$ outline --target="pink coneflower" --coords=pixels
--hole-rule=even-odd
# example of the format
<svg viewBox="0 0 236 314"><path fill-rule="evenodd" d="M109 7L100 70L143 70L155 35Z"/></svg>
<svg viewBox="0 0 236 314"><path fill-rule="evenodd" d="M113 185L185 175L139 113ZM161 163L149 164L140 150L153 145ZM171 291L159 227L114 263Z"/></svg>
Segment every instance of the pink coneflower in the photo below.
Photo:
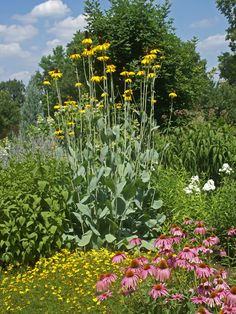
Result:
<svg viewBox="0 0 236 314"><path fill-rule="evenodd" d="M142 240L140 238L136 237L133 238L128 241L129 243L130 244L134 246L137 246L141 244L142 242Z"/></svg>
<svg viewBox="0 0 236 314"><path fill-rule="evenodd" d="M227 252L223 249L220 249L219 254L221 257L226 257L227 256Z"/></svg>
<svg viewBox="0 0 236 314"><path fill-rule="evenodd" d="M196 275L198 278L207 278L211 276L214 272L214 269L209 267L210 266L204 263L199 264L195 265L195 269Z"/></svg>
<svg viewBox="0 0 236 314"><path fill-rule="evenodd" d="M226 290L226 289L228 290L229 289L229 285L225 282L223 278L219 277L215 278L213 282L215 286L216 289L221 289Z"/></svg>
<svg viewBox="0 0 236 314"><path fill-rule="evenodd" d="M163 296L168 295L168 292L165 286L166 285L161 283L159 284L155 284L149 292L149 295L155 300L160 297Z"/></svg>
<svg viewBox="0 0 236 314"><path fill-rule="evenodd" d="M206 297L204 303L208 305L212 308L216 306L218 306L222 305L221 299L219 293L216 291L212 291L208 297Z"/></svg>
<svg viewBox="0 0 236 314"><path fill-rule="evenodd" d="M216 275L224 279L227 279L228 275L228 272L223 268L221 268L217 270Z"/></svg>
<svg viewBox="0 0 236 314"><path fill-rule="evenodd" d="M171 296L171 300L180 301L184 299L184 298L183 294L177 293L176 294L172 294Z"/></svg>
<svg viewBox="0 0 236 314"><path fill-rule="evenodd" d="M206 309L207 308L201 307L197 310L196 314L213 314Z"/></svg>
<svg viewBox="0 0 236 314"><path fill-rule="evenodd" d="M98 296L97 297L98 302L99 301L103 301L107 299L108 297L112 296L112 292L110 291L108 291Z"/></svg>
<svg viewBox="0 0 236 314"><path fill-rule="evenodd" d="M183 224L188 225L192 224L195 222L191 219L187 218L185 218L183 222Z"/></svg>
<svg viewBox="0 0 236 314"><path fill-rule="evenodd" d="M160 235L158 239L155 240L154 245L154 246L159 247L168 246L168 247L172 246L173 241L172 238L170 238L165 235Z"/></svg>
<svg viewBox="0 0 236 314"><path fill-rule="evenodd" d="M204 240L203 239L203 244L207 247L209 247L217 244L221 241L220 240L217 236L212 236L208 238Z"/></svg>
<svg viewBox="0 0 236 314"><path fill-rule="evenodd" d="M197 289L196 290L198 294L199 294L206 297L207 296L209 296L213 290L212 284L210 282L206 281L202 283L197 287Z"/></svg>
<svg viewBox="0 0 236 314"><path fill-rule="evenodd" d="M148 275L149 276L156 276L157 274L157 270L154 266L149 264L145 264L142 269L140 273L140 277L143 279L146 279Z"/></svg>
<svg viewBox="0 0 236 314"><path fill-rule="evenodd" d="M96 285L97 292L98 291L102 291L107 290L112 283L116 281L117 277L115 274L111 273L106 273L101 275L99 280Z"/></svg>
<svg viewBox="0 0 236 314"><path fill-rule="evenodd" d="M206 229L202 223L199 223L195 229L194 230L194 234L198 234L205 235L207 231L207 227Z"/></svg>
<svg viewBox="0 0 236 314"><path fill-rule="evenodd" d="M147 258L143 256L140 256L136 258L136 261L137 259L141 266L142 265L147 264L149 262Z"/></svg>
<svg viewBox="0 0 236 314"><path fill-rule="evenodd" d="M236 307L236 286L233 286L230 290L226 291L226 304L232 307Z"/></svg>
<svg viewBox="0 0 236 314"><path fill-rule="evenodd" d="M162 259L159 254L156 254L156 255L153 260L153 263L157 263L156 264L160 262Z"/></svg>
<svg viewBox="0 0 236 314"><path fill-rule="evenodd" d="M158 265L156 271L156 278L161 281L165 281L169 279L171 275L171 271L166 261L167 260L161 260Z"/></svg>
<svg viewBox="0 0 236 314"><path fill-rule="evenodd" d="M182 237L184 234L184 233L181 228L176 225L172 225L171 229L170 230L171 234L178 237Z"/></svg>
<svg viewBox="0 0 236 314"><path fill-rule="evenodd" d="M140 270L141 270L141 266L142 266L139 260L137 259L133 259L131 262L129 267L128 268L128 269L133 271L137 274L139 274Z"/></svg>
<svg viewBox="0 0 236 314"><path fill-rule="evenodd" d="M203 304L205 301L205 297L203 296L197 296L193 297L190 299L193 304Z"/></svg>
<svg viewBox="0 0 236 314"><path fill-rule="evenodd" d="M134 289L135 291L136 284L137 286L139 280L139 276L135 273L136 272L130 269L128 269L125 274L125 277L122 279L121 283L122 287L124 287L126 289Z"/></svg>
<svg viewBox="0 0 236 314"><path fill-rule="evenodd" d="M112 258L112 262L115 263L119 263L126 259L127 258L126 254L118 251Z"/></svg>
<svg viewBox="0 0 236 314"><path fill-rule="evenodd" d="M229 236L232 236L236 235L236 227L233 227L229 229L227 233Z"/></svg>
<svg viewBox="0 0 236 314"><path fill-rule="evenodd" d="M159 254L162 255L169 255L169 254L174 252L173 248L171 247L173 246L160 246L159 249Z"/></svg>
<svg viewBox="0 0 236 314"><path fill-rule="evenodd" d="M178 267L185 268L186 269L188 262L184 259L176 258L174 265L174 267Z"/></svg>
<svg viewBox="0 0 236 314"><path fill-rule="evenodd" d="M236 314L236 307L233 307L225 305L220 309L222 310L218 313L221 314Z"/></svg>
<svg viewBox="0 0 236 314"><path fill-rule="evenodd" d="M184 247L182 251L181 252L180 251L178 255L180 259L187 259L189 260L195 257L196 255L196 253L189 247Z"/></svg>

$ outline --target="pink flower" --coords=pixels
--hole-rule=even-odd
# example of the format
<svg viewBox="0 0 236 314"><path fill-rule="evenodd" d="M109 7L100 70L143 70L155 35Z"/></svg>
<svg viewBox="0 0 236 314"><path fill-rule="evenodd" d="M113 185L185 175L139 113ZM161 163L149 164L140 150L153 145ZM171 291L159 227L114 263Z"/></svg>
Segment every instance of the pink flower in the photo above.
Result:
<svg viewBox="0 0 236 314"><path fill-rule="evenodd" d="M108 297L112 296L112 292L110 291L108 291L98 296L97 297L98 302L99 301L103 301L107 299Z"/></svg>
<svg viewBox="0 0 236 314"><path fill-rule="evenodd" d="M127 258L126 254L118 251L112 258L112 262L115 263L119 263L126 259Z"/></svg>
<svg viewBox="0 0 236 314"><path fill-rule="evenodd" d="M142 279L146 279L148 275L151 276L156 276L157 274L157 270L154 266L149 264L145 264L142 269L140 273L140 276Z"/></svg>
<svg viewBox="0 0 236 314"><path fill-rule="evenodd" d="M161 260L158 265L156 271L156 278L161 281L165 281L169 279L171 275L171 271L166 261L167 260Z"/></svg>
<svg viewBox="0 0 236 314"><path fill-rule="evenodd" d="M195 229L194 230L194 234L199 234L203 235L206 234L207 230L207 227L206 229L202 223L199 223Z"/></svg>
<svg viewBox="0 0 236 314"><path fill-rule="evenodd" d="M174 300L178 301L183 300L184 297L183 294L177 293L176 294L172 294L171 297L172 300Z"/></svg>
<svg viewBox="0 0 236 314"><path fill-rule="evenodd" d="M208 247L218 244L220 241L218 237L216 236L212 236L208 238L204 240L203 239L203 244L207 247Z"/></svg>
<svg viewBox="0 0 236 314"><path fill-rule="evenodd" d="M174 236L181 237L185 234L184 233L181 228L176 225L173 225L170 231Z"/></svg>
<svg viewBox="0 0 236 314"><path fill-rule="evenodd" d="M186 218L185 219L183 222L183 224L188 225L193 224L194 223L192 219Z"/></svg>
<svg viewBox="0 0 236 314"><path fill-rule="evenodd" d="M168 237L164 235L160 235L158 239L155 240L154 245L157 247L163 247L168 246L168 247L172 246L173 241L172 238L168 238Z"/></svg>
<svg viewBox="0 0 236 314"><path fill-rule="evenodd" d="M227 256L227 252L223 249L221 249L219 253L220 256L222 257L226 257Z"/></svg>
<svg viewBox="0 0 236 314"><path fill-rule="evenodd" d="M203 304L205 301L205 297L203 296L196 296L191 298L191 302L195 304Z"/></svg>
<svg viewBox="0 0 236 314"><path fill-rule="evenodd" d="M226 304L232 307L236 307L236 286L233 286L230 290L226 291Z"/></svg>
<svg viewBox="0 0 236 314"><path fill-rule="evenodd" d="M149 292L149 295L155 300L160 297L163 296L168 295L167 288L166 290L165 284L159 283L161 284L155 284Z"/></svg>
<svg viewBox="0 0 236 314"><path fill-rule="evenodd" d="M229 229L227 233L229 236L232 236L236 235L236 227L233 227Z"/></svg>
<svg viewBox="0 0 236 314"><path fill-rule="evenodd" d="M128 241L129 243L130 244L136 246L140 245L142 242L142 240L140 238L136 237L133 238Z"/></svg>
<svg viewBox="0 0 236 314"><path fill-rule="evenodd" d="M218 306L222 304L221 298L219 293L216 291L212 291L209 296L205 299L204 303L205 303L211 307L212 308L216 306Z"/></svg>
<svg viewBox="0 0 236 314"><path fill-rule="evenodd" d="M135 273L136 272L130 269L128 269L125 274L125 277L122 279L121 284L123 288L127 289L131 289L135 290L136 285L137 285L139 280L139 276Z"/></svg>
<svg viewBox="0 0 236 314"><path fill-rule="evenodd" d="M148 264L148 262L149 262L147 258L143 256L140 256L136 258L136 261L137 259L140 264L141 265Z"/></svg>
<svg viewBox="0 0 236 314"><path fill-rule="evenodd" d="M189 260L195 257L196 255L196 254L192 249L188 247L184 247L183 249L178 255L180 259L187 259Z"/></svg>
<svg viewBox="0 0 236 314"><path fill-rule="evenodd" d="M162 258L161 258L159 254L156 254L156 255L153 260L153 263L157 263L156 264L160 262Z"/></svg>
<svg viewBox="0 0 236 314"><path fill-rule="evenodd" d="M232 307L230 306L224 305L220 312L220 313L225 314L235 314L236 312L236 307Z"/></svg>
<svg viewBox="0 0 236 314"><path fill-rule="evenodd" d="M102 291L107 290L112 283L116 281L117 277L115 274L111 273L106 273L101 275L99 280L96 285L97 292L98 291Z"/></svg>
<svg viewBox="0 0 236 314"><path fill-rule="evenodd" d="M214 269L209 267L207 264L202 263L198 265L195 265L195 269L196 275L198 278L207 278L211 276L214 272Z"/></svg>

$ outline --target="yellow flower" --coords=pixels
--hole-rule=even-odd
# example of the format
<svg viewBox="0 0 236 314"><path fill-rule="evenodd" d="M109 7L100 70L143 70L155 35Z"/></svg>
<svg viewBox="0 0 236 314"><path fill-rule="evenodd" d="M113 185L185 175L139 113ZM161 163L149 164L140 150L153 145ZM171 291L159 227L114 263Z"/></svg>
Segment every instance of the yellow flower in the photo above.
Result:
<svg viewBox="0 0 236 314"><path fill-rule="evenodd" d="M103 92L101 95L101 97L107 97L108 95L108 93L107 92Z"/></svg>
<svg viewBox="0 0 236 314"><path fill-rule="evenodd" d="M76 122L70 121L66 123L69 125L75 125L75 123Z"/></svg>
<svg viewBox="0 0 236 314"><path fill-rule="evenodd" d="M161 65L157 64L153 66L153 69L157 69L157 70L161 68Z"/></svg>
<svg viewBox="0 0 236 314"><path fill-rule="evenodd" d="M123 96L125 101L132 101L132 99L133 91L130 89L126 90L125 89Z"/></svg>
<svg viewBox="0 0 236 314"><path fill-rule="evenodd" d="M145 71L141 70L137 72L136 75L139 76L144 76L145 75Z"/></svg>
<svg viewBox="0 0 236 314"><path fill-rule="evenodd" d="M62 107L60 105L56 105L55 104L54 109L60 109Z"/></svg>
<svg viewBox="0 0 236 314"><path fill-rule="evenodd" d="M90 109L92 107L90 106L92 105L89 104L85 105L86 110L87 109Z"/></svg>
<svg viewBox="0 0 236 314"><path fill-rule="evenodd" d="M109 60L110 58L107 56L100 56L96 58L100 61L101 61L105 62Z"/></svg>
<svg viewBox="0 0 236 314"><path fill-rule="evenodd" d="M46 80L44 80L43 83L43 85L51 85L50 81Z"/></svg>
<svg viewBox="0 0 236 314"><path fill-rule="evenodd" d="M69 105L76 106L77 102L71 99L69 99L65 101L64 102L65 105Z"/></svg>
<svg viewBox="0 0 236 314"><path fill-rule="evenodd" d="M83 109L79 110L79 111L81 114L87 112Z"/></svg>
<svg viewBox="0 0 236 314"><path fill-rule="evenodd" d="M72 136L76 134L75 133L74 131L70 131L69 133L68 131L68 135Z"/></svg>
<svg viewBox="0 0 236 314"><path fill-rule="evenodd" d="M141 61L141 63L145 65L146 64L148 64L154 61L156 58L157 57L156 54L149 54L145 56L144 56Z"/></svg>
<svg viewBox="0 0 236 314"><path fill-rule="evenodd" d="M135 74L135 72L131 71L125 71L127 70L123 71L119 74L122 76L131 77L129 76L134 76Z"/></svg>
<svg viewBox="0 0 236 314"><path fill-rule="evenodd" d="M75 88L76 87L80 88L83 84L80 82L76 82L75 84Z"/></svg>
<svg viewBox="0 0 236 314"><path fill-rule="evenodd" d="M92 76L91 79L92 82L100 83L101 81L106 80L106 77L104 76Z"/></svg>
<svg viewBox="0 0 236 314"><path fill-rule="evenodd" d="M89 56L93 56L95 53L94 49L92 48L87 49L87 48L83 50L82 55L83 56L88 57Z"/></svg>
<svg viewBox="0 0 236 314"><path fill-rule="evenodd" d="M81 55L77 53L72 53L74 54L69 55L69 58L72 60L77 60L81 58Z"/></svg>
<svg viewBox="0 0 236 314"><path fill-rule="evenodd" d="M106 42L102 44L100 44L94 47L94 50L97 51L105 51L109 49L110 45L110 43Z"/></svg>
<svg viewBox="0 0 236 314"><path fill-rule="evenodd" d="M48 73L53 79L57 80L62 77L62 72L60 70L56 69L54 70L48 72Z"/></svg>
<svg viewBox="0 0 236 314"><path fill-rule="evenodd" d="M97 104L96 106L99 110L100 109L104 108L104 104L100 103L101 104Z"/></svg>
<svg viewBox="0 0 236 314"><path fill-rule="evenodd" d="M157 103L157 100L153 99L151 101L152 105L153 104Z"/></svg>
<svg viewBox="0 0 236 314"><path fill-rule="evenodd" d="M124 82L128 83L132 83L132 79L130 78L128 78L124 80L126 81Z"/></svg>
<svg viewBox="0 0 236 314"><path fill-rule="evenodd" d="M156 74L152 72L150 73L148 73L147 78L151 78L149 79L154 78L156 77Z"/></svg>
<svg viewBox="0 0 236 314"><path fill-rule="evenodd" d="M175 92L171 92L170 94L169 92L169 97L172 99L177 97L177 94Z"/></svg>
<svg viewBox="0 0 236 314"><path fill-rule="evenodd" d="M161 53L161 50L160 50L156 48L157 49L152 49L150 52L150 54L154 54Z"/></svg>
<svg viewBox="0 0 236 314"><path fill-rule="evenodd" d="M59 129L55 131L54 134L57 135L62 135L63 133L63 131Z"/></svg>
<svg viewBox="0 0 236 314"><path fill-rule="evenodd" d="M121 109L122 108L122 104L120 103L115 103L114 105L116 109Z"/></svg>
<svg viewBox="0 0 236 314"><path fill-rule="evenodd" d="M92 39L90 38L85 38L82 40L82 44L87 45L91 45L92 43Z"/></svg>
<svg viewBox="0 0 236 314"><path fill-rule="evenodd" d="M111 65L107 65L106 68L106 73L112 73L116 71L116 66L112 64Z"/></svg>

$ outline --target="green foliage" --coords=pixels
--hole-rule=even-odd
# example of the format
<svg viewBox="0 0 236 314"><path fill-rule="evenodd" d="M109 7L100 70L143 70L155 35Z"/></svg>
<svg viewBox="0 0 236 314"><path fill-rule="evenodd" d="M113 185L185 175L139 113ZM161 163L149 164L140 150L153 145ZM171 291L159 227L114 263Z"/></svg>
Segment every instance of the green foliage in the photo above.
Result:
<svg viewBox="0 0 236 314"><path fill-rule="evenodd" d="M193 175L204 173L210 178L217 179L218 177L218 171L224 162L226 162L232 165L235 163L236 150L235 129L226 124L221 126L212 123L205 122L199 119L194 121L186 126L182 126L171 129L169 133L165 135L159 135L156 137L157 145L162 152L161 163L166 166L170 166L176 169L183 168L183 167Z"/></svg>
<svg viewBox="0 0 236 314"><path fill-rule="evenodd" d="M37 81L36 76L32 77L26 89L26 94L24 103L22 104L21 111L21 130L22 132L26 132L28 127L31 125L35 125L37 120L37 116L41 114L43 114L42 101L42 90L40 90L37 86Z"/></svg>
<svg viewBox="0 0 236 314"><path fill-rule="evenodd" d="M218 8L222 14L224 14L227 19L229 24L229 28L227 30L227 35L226 39L229 39L230 41L230 46L233 51L235 51L236 47L236 8L235 1L233 0L216 0L216 3Z"/></svg>
<svg viewBox="0 0 236 314"><path fill-rule="evenodd" d="M5 137L8 133L12 132L17 131L17 129L19 121L19 108L16 102L13 101L10 94L6 91L0 90L0 137Z"/></svg>
<svg viewBox="0 0 236 314"><path fill-rule="evenodd" d="M163 5L158 5L153 1L125 1L121 0L117 1L111 1L111 6L107 11L103 12L100 7L98 1L90 1L88 0L85 7L86 17L88 21L88 31L95 37L102 37L103 40L108 40L111 44L110 56L118 68L118 73L114 75L115 85L119 86L119 92L122 93L122 84L119 74L124 66L128 69L137 69L137 65L143 55L154 48L160 48L165 58L159 75L159 79L155 86L155 90L159 104L156 117L160 123L162 114L168 112L169 104L168 93L174 89L177 91L178 97L176 101L176 108L191 108L194 104L199 103L209 87L209 80L206 74L206 65L205 61L201 60L199 55L196 51L196 39L187 42L183 42L174 34L173 27L173 23L168 17L170 10L170 5L167 0Z"/></svg>
<svg viewBox="0 0 236 314"><path fill-rule="evenodd" d="M2 261L14 263L17 262L30 263L35 261L41 256L50 255L55 249L59 249L65 244L63 240L63 235L68 227L68 222L66 218L66 204L68 196L68 192L63 188L62 184L66 179L64 166L62 162L58 162L54 159L50 157L43 158L39 156L38 157L28 156L25 160L21 161L11 160L9 165L5 168L0 168L0 173L1 179L4 184L0 186L0 251Z"/></svg>
<svg viewBox="0 0 236 314"><path fill-rule="evenodd" d="M219 62L220 76L225 79L229 82L229 84L236 86L236 74L235 76L236 70L236 55L235 53L231 54L227 52L219 56Z"/></svg>

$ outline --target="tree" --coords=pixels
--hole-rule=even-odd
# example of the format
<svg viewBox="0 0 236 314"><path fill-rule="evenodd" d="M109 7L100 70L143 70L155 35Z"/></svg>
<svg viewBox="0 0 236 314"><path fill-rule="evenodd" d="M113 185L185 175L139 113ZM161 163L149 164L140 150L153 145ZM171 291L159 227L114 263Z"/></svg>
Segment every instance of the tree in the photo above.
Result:
<svg viewBox="0 0 236 314"><path fill-rule="evenodd" d="M26 97L21 109L21 130L24 131L28 128L29 125L35 125L37 120L37 116L39 115L43 115L42 96L42 90L39 89L37 85L38 81L37 76L32 76L30 80L26 89Z"/></svg>
<svg viewBox="0 0 236 314"><path fill-rule="evenodd" d="M216 0L217 7L223 15L227 18L229 25L228 29L227 30L227 34L226 39L230 40L230 46L233 52L234 51L236 50L236 4L235 0Z"/></svg>
<svg viewBox="0 0 236 314"><path fill-rule="evenodd" d="M18 128L19 120L19 108L17 102L13 100L11 95L8 91L4 90L0 90L0 137L2 138L6 136L10 133L13 132L17 132Z"/></svg>
<svg viewBox="0 0 236 314"><path fill-rule="evenodd" d="M13 80L9 80L5 82L0 82L0 90L8 92L12 100L17 103L18 107L20 107L24 100L25 87L22 81L19 81L15 79Z"/></svg>
<svg viewBox="0 0 236 314"><path fill-rule="evenodd" d="M224 53L218 57L220 63L219 64L220 73L221 77L227 80L229 84L234 85L236 85L236 54L231 54L227 52L225 53Z"/></svg>

